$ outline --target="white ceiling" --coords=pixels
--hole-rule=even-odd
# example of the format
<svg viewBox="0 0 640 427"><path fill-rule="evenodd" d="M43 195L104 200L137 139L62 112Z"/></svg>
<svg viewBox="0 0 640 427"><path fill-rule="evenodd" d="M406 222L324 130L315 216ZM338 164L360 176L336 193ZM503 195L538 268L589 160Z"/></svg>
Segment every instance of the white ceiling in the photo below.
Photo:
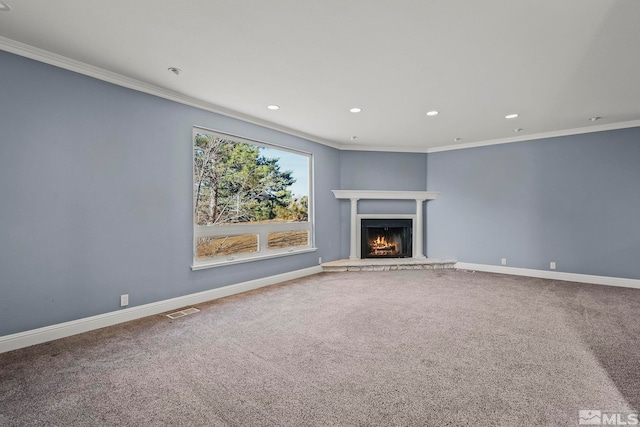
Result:
<svg viewBox="0 0 640 427"><path fill-rule="evenodd" d="M179 100L283 130L340 148L425 152L437 147L505 141L573 132L640 125L640 0L396 0L392 1L372 0L115 0L105 1L69 0L1 0L12 9L0 13L0 49L41 57L51 54L49 62ZM167 70L171 66L183 70L179 77ZM266 109L268 103L280 105L278 112ZM431 118L424 114L432 109L441 113ZM348 112L354 105L363 109L359 114ZM519 113L517 119L504 119L508 113ZM593 116L603 117L594 123L588 120Z"/></svg>

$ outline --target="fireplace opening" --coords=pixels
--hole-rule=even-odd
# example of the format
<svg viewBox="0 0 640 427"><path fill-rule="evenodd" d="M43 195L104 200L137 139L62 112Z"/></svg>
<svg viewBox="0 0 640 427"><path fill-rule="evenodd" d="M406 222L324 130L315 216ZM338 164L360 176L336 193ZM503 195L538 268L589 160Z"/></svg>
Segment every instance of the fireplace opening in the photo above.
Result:
<svg viewBox="0 0 640 427"><path fill-rule="evenodd" d="M412 257L412 219L361 219L361 258L401 258Z"/></svg>

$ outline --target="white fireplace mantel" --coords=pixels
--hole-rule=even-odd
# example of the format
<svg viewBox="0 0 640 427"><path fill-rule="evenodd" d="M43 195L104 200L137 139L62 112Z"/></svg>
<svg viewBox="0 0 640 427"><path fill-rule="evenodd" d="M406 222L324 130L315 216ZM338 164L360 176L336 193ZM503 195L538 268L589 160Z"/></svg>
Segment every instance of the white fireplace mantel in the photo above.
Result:
<svg viewBox="0 0 640 427"><path fill-rule="evenodd" d="M358 215L358 200L363 199L392 200L416 200L416 220L413 229L413 239L414 245L413 258L425 258L423 240L423 202L426 200L432 200L436 198L439 193L430 191L394 191L372 190L331 190L337 199L350 199L351 203L350 222L350 252L349 259L358 259L357 251L358 245L358 232L359 224L357 223Z"/></svg>
<svg viewBox="0 0 640 427"><path fill-rule="evenodd" d="M373 190L332 190L336 198L341 199L367 199L390 200L417 200L415 201L434 200L440 192L426 191L395 191Z"/></svg>

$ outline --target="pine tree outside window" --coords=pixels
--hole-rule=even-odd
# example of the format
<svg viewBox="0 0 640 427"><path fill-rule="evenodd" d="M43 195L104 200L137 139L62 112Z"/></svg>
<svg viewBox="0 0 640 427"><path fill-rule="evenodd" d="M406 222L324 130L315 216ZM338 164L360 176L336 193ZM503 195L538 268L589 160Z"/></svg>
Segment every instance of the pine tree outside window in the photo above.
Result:
<svg viewBox="0 0 640 427"><path fill-rule="evenodd" d="M310 154L208 130L193 128L193 160L194 190L193 202L194 224L194 256L192 269L197 269L305 252L313 250L312 191L312 158Z"/></svg>

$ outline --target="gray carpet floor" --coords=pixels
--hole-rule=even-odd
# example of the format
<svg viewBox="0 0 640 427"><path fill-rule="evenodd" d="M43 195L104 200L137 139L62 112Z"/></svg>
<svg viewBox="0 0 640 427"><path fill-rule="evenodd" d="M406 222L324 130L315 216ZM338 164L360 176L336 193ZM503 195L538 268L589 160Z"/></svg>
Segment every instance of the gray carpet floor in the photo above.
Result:
<svg viewBox="0 0 640 427"><path fill-rule="evenodd" d="M173 320L159 315L0 355L0 426L181 426L422 426L426 425L521 426L577 426L579 410L637 411L640 406L640 290L452 270L325 273L198 305L199 313Z"/></svg>

